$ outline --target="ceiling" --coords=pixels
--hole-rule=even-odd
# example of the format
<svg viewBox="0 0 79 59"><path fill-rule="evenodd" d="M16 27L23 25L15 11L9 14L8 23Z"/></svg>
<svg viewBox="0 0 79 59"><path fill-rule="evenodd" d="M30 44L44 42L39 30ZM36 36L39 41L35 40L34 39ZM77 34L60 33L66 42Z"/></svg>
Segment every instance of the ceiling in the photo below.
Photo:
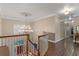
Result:
<svg viewBox="0 0 79 59"><path fill-rule="evenodd" d="M67 5L71 8L74 8L74 11L71 12L75 15L79 15L79 4L75 3L77 4L69 4L65 3L67 4L61 3L0 3L0 16L4 19L10 19L24 21L30 21L39 20L37 19L48 17L48 16L59 15L61 10L63 9L65 5Z"/></svg>

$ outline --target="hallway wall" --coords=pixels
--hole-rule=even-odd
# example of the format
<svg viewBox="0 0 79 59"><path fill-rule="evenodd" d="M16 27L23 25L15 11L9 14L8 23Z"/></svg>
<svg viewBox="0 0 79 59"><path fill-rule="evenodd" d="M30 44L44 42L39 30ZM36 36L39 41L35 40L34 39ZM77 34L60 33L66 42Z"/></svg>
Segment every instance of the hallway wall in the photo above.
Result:
<svg viewBox="0 0 79 59"><path fill-rule="evenodd" d="M78 16L74 18L74 24L75 26L79 25L79 16Z"/></svg>
<svg viewBox="0 0 79 59"><path fill-rule="evenodd" d="M37 38L38 40L38 35L42 35L44 31L45 32L48 32L55 33L55 19L54 21L55 17L54 16L52 17L50 17L43 19L38 20L31 23L32 26L34 31L33 33L34 35L33 36L33 40L34 38L35 42L38 42Z"/></svg>
<svg viewBox="0 0 79 59"><path fill-rule="evenodd" d="M55 34L55 40L54 38L53 42L57 42L61 40L62 38L63 40L64 34L64 30L63 32L64 28L63 30L64 26L64 23L60 21L60 19L56 16L53 16L49 17L35 21L31 23L32 27L33 27L34 33L33 32L34 35L33 36L36 43L37 41L37 36L45 33L42 32L56 33Z"/></svg>
<svg viewBox="0 0 79 59"><path fill-rule="evenodd" d="M0 18L0 36L2 33L2 20Z"/></svg>
<svg viewBox="0 0 79 59"><path fill-rule="evenodd" d="M48 33L55 33L55 39L52 40L53 43L59 42L58 41L62 40L64 38L64 29L63 29L64 28L64 23L60 21L60 19L57 16L47 17L48 18L40 19L40 20L38 20L31 23L31 26L32 26L34 32L32 33L33 40L35 43L38 43L38 36L44 34L44 32L48 32ZM47 50L48 49L48 46L47 46L48 43L47 42L42 43L43 40L47 38L44 38L40 41L41 42L41 47L42 47L41 54L44 54ZM44 44L46 44L44 45ZM44 52L42 53L42 52ZM42 46L43 46L43 47ZM46 48L46 49L45 49Z"/></svg>
<svg viewBox="0 0 79 59"><path fill-rule="evenodd" d="M25 22L15 20L12 20L2 19L2 35L13 35L14 33L14 27L13 29L14 25L18 24L19 25L25 25L29 23Z"/></svg>
<svg viewBox="0 0 79 59"><path fill-rule="evenodd" d="M79 26L79 16L77 16L73 19L74 21L73 25L74 29L74 32L76 32L76 26Z"/></svg>

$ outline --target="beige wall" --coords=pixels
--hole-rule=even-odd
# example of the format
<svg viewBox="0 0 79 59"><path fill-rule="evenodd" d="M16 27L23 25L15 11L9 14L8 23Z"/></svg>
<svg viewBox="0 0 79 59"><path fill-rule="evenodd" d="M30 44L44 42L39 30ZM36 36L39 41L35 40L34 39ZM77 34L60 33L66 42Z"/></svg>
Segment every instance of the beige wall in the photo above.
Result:
<svg viewBox="0 0 79 59"><path fill-rule="evenodd" d="M22 25L20 24L25 25L29 23L25 22L13 20L10 20L2 19L2 35L9 35L13 34L13 28L14 24L17 24Z"/></svg>
<svg viewBox="0 0 79 59"><path fill-rule="evenodd" d="M2 33L2 20L0 18L0 36Z"/></svg>
<svg viewBox="0 0 79 59"><path fill-rule="evenodd" d="M56 20L55 18L56 21L54 22L56 23L55 26L55 42L57 42L63 39L64 39L65 36L63 35L65 35L64 28L65 27L63 19L59 19L58 16Z"/></svg>
<svg viewBox="0 0 79 59"><path fill-rule="evenodd" d="M64 24L63 26L64 22L61 22L59 18L56 16L51 16L53 17L44 18L46 19L41 19L31 23L32 26L34 31L32 37L33 37L33 41L36 42L38 42L38 35L44 34L42 33L44 32L55 33L55 39L52 41L55 43L61 40L62 38L63 40L64 32L63 34L64 30ZM40 38L40 53L43 54L47 51L48 47L48 45L47 41L48 39L46 41L46 38L42 38L41 40Z"/></svg>
<svg viewBox="0 0 79 59"><path fill-rule="evenodd" d="M78 26L79 24L79 16L78 16L73 19L74 21L73 25L74 29L74 32L76 32L76 26Z"/></svg>
<svg viewBox="0 0 79 59"><path fill-rule="evenodd" d="M60 19L56 16L51 16L53 17L49 17L47 18L41 19L32 23L32 26L34 31L33 35L34 33L33 38L34 36L34 41L37 42L38 40L37 41L37 36L43 34L44 30L46 32L55 33L55 42L61 40L63 37L64 32L63 34L64 30L63 32L64 28L64 24L63 26L64 23L60 21Z"/></svg>
<svg viewBox="0 0 79 59"><path fill-rule="evenodd" d="M74 25L72 26L75 26L79 25L79 16L78 16L74 18Z"/></svg>
<svg viewBox="0 0 79 59"><path fill-rule="evenodd" d="M33 41L37 42L38 40L37 41L37 36L43 34L44 31L47 32L55 33L55 37L56 35L55 40L59 40L64 36L61 34L65 34L63 32L63 28L61 27L65 27L61 24L60 23L59 18L57 16L53 16L51 17L50 17L42 19L32 22L31 25L33 29L34 32L31 34L34 34L30 36L33 36L31 38L35 39ZM16 24L25 24L26 25L31 23L25 22L13 20L10 20L2 19L1 24L2 22L2 35L8 35L13 34L13 25Z"/></svg>
<svg viewBox="0 0 79 59"><path fill-rule="evenodd" d="M33 32L34 36L33 34L34 40L36 43L38 41L37 38L38 40L37 36L43 34L44 31L47 32L55 33L55 19L54 21L55 17L50 17L48 18L42 19L31 23L32 27L33 27L34 33Z"/></svg>

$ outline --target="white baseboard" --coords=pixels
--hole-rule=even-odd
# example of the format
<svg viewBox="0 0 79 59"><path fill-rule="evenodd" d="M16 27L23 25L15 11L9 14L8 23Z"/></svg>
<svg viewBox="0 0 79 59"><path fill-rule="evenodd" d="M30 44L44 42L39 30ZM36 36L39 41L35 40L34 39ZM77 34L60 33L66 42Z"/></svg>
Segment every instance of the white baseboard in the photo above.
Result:
<svg viewBox="0 0 79 59"><path fill-rule="evenodd" d="M60 41L64 39L58 39L60 40L56 40L55 43L59 42Z"/></svg>
<svg viewBox="0 0 79 59"><path fill-rule="evenodd" d="M52 40L48 40L49 42L56 43L64 39L60 39L59 40L55 40L55 41Z"/></svg>
<svg viewBox="0 0 79 59"><path fill-rule="evenodd" d="M76 43L79 43L79 41L75 41ZM74 41L73 41L73 42L74 42Z"/></svg>
<svg viewBox="0 0 79 59"><path fill-rule="evenodd" d="M51 40L47 40L50 42L55 43L55 41Z"/></svg>

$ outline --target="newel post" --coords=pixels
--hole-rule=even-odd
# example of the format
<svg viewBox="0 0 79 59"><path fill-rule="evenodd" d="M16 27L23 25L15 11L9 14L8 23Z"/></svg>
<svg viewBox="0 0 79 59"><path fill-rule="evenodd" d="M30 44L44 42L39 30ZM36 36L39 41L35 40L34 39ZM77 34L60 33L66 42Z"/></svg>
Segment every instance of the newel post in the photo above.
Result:
<svg viewBox="0 0 79 59"><path fill-rule="evenodd" d="M39 41L40 37L38 35L38 56L40 56L40 39Z"/></svg>
<svg viewBox="0 0 79 59"><path fill-rule="evenodd" d="M27 34L27 44L26 42L27 46L27 57L28 55L28 42L30 38L29 34Z"/></svg>

